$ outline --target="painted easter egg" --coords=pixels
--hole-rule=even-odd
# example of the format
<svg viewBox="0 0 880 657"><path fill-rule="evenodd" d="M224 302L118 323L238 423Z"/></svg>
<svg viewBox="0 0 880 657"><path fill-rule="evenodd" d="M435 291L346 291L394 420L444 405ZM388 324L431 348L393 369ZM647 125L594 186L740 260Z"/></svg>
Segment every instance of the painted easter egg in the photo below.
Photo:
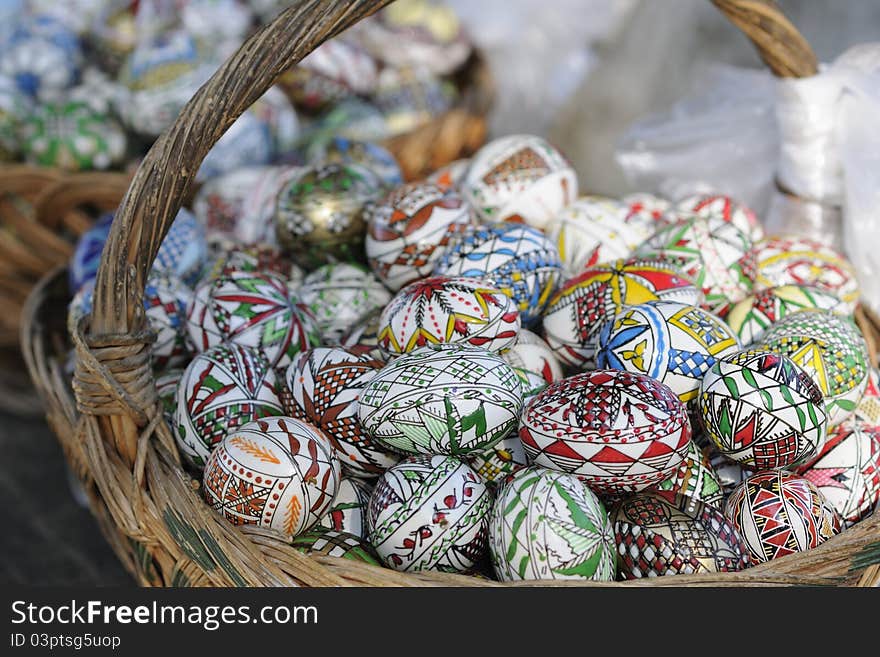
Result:
<svg viewBox="0 0 880 657"><path fill-rule="evenodd" d="M187 330L196 349L202 352L221 343L228 342L257 349L266 357L272 367L285 367L297 353L319 344L318 332L310 312L305 306L292 296L283 278L266 272L231 271L212 280L206 280L196 287L187 317Z"/></svg>
<svg viewBox="0 0 880 657"><path fill-rule="evenodd" d="M211 454L203 474L204 496L209 505L235 525L250 524L270 528L291 536L304 532L317 523L333 501L340 476L339 464L332 446L322 432L312 425L291 417L272 417L251 422L231 430Z"/></svg>
<svg viewBox="0 0 880 657"><path fill-rule="evenodd" d="M420 182L400 186L394 189L381 199L367 205L364 210L364 217L367 223L365 246L368 261L374 272L390 290L396 291L407 284L430 275L436 262L443 254L451 239L472 223L470 205L456 192L430 183Z"/></svg>
<svg viewBox="0 0 880 657"><path fill-rule="evenodd" d="M337 531L349 533L363 540L366 536L366 514L372 486L360 479L343 476L338 484L335 499L319 523L323 526Z"/></svg>
<svg viewBox="0 0 880 657"><path fill-rule="evenodd" d="M502 439L491 447L470 455L466 459L467 463L489 484L499 484L509 475L529 465L526 454L518 434L514 432Z"/></svg>
<svg viewBox="0 0 880 657"><path fill-rule="evenodd" d="M389 136L405 134L444 114L452 109L457 100L459 92L457 87L448 79L440 77L423 68L385 68L380 71L377 88L371 99L382 113Z"/></svg>
<svg viewBox="0 0 880 657"><path fill-rule="evenodd" d="M790 359L772 352L758 349L738 352L717 360L705 375L701 384L698 403L704 431L724 455L754 470L767 470L789 467L813 456L823 443L828 424L822 392L810 376Z"/></svg>
<svg viewBox="0 0 880 657"><path fill-rule="evenodd" d="M681 464L687 452L691 431L686 409L670 388L643 374L613 370L596 370L567 378L552 384L534 398L522 412L519 435L531 463L577 475L598 493L616 494L642 490L659 483L671 476Z"/></svg>
<svg viewBox="0 0 880 657"><path fill-rule="evenodd" d="M661 491L645 491L618 503L612 511L614 534L622 577L626 579L672 575L740 571L750 566L749 553L738 531L717 508L681 494Z"/></svg>
<svg viewBox="0 0 880 657"><path fill-rule="evenodd" d="M587 485L576 476L536 466L530 466L515 473L503 484L493 505L489 523L489 547L495 573L501 581L562 579L612 581L617 573L613 527L604 506Z"/></svg>
<svg viewBox="0 0 880 657"><path fill-rule="evenodd" d="M760 342L770 325L786 316L805 309L815 309L826 310L839 314L847 314L846 305L835 296L818 288L798 285L785 285L778 287L763 289L718 313L737 335L744 345Z"/></svg>
<svg viewBox="0 0 880 657"><path fill-rule="evenodd" d="M375 104L360 98L352 97L338 102L317 118L317 122L311 125L308 134L308 142L307 151L320 147L316 142L329 142L338 137L360 141L382 141L390 136L389 128L386 122L385 117Z"/></svg>
<svg viewBox="0 0 880 657"><path fill-rule="evenodd" d="M604 322L627 306L658 300L667 300L699 306L703 298L702 291L692 282L681 274L671 265L662 261L637 259L628 261L620 260L606 264L592 266L562 284L544 312L542 322L547 341L559 358L567 365L581 369L595 368L596 342Z"/></svg>
<svg viewBox="0 0 880 657"><path fill-rule="evenodd" d="M704 307L713 311L741 300L752 292L755 273L754 254L751 250L752 242L748 236L731 223L715 215L708 218L693 216L660 229L635 251L635 255L642 257L659 257L667 261L702 288L705 296Z"/></svg>
<svg viewBox="0 0 880 657"><path fill-rule="evenodd" d="M298 106L312 111L322 109L343 99L357 94L366 95L374 91L378 82L378 68L375 59L361 47L349 40L336 38L322 43L296 65L281 76L279 83Z"/></svg>
<svg viewBox="0 0 880 657"><path fill-rule="evenodd" d="M483 220L493 222L516 221L541 229L564 208L578 197L578 183L576 173L564 155L542 138L530 135L511 135L496 139L483 146L473 157L461 185L461 190L465 198L470 201Z"/></svg>
<svg viewBox="0 0 880 657"><path fill-rule="evenodd" d="M152 266L152 272L157 273L167 273L175 275L188 285L195 285L202 272L207 256L207 242L204 228L191 212L181 207L160 246Z"/></svg>
<svg viewBox="0 0 880 657"><path fill-rule="evenodd" d="M686 403L698 397L700 381L717 360L741 349L738 340L724 322L714 315L696 306L670 301L652 301L635 306L626 307L603 323L597 339L597 363L600 368L612 368L645 374L667 385Z"/></svg>
<svg viewBox="0 0 880 657"><path fill-rule="evenodd" d="M673 222L674 218L670 213L674 204L664 198L650 193L634 193L620 198L620 203L623 207L624 222L638 227L641 232L651 235L658 229Z"/></svg>
<svg viewBox="0 0 880 657"><path fill-rule="evenodd" d="M269 125L254 113L246 109L211 148L202 162L196 175L196 180L201 182L238 169L269 164L274 154L273 136Z"/></svg>
<svg viewBox="0 0 880 657"><path fill-rule="evenodd" d="M805 310L782 319L770 327L764 335L759 347L789 357L817 383L825 398L829 426L840 424L854 413L868 383L869 373L869 358L865 341L853 323L848 320L826 311L814 310Z"/></svg>
<svg viewBox="0 0 880 657"><path fill-rule="evenodd" d="M307 554L336 557L378 566L381 565L374 555L371 547L362 541L361 537L343 531L321 527L316 527L294 537L290 543L292 547Z"/></svg>
<svg viewBox="0 0 880 657"><path fill-rule="evenodd" d="M389 188L403 184L403 177L399 164L391 153L385 148L375 143L363 141L358 141L337 136L328 142L315 142L314 146L307 155L308 159L313 162L332 163L344 165L354 164L370 169L378 176L384 187Z"/></svg>
<svg viewBox="0 0 880 657"><path fill-rule="evenodd" d="M543 339L526 329L521 329L519 333L515 344L501 353L501 357L511 366L536 374L547 384L551 383L563 377L562 367L552 349Z"/></svg>
<svg viewBox="0 0 880 657"><path fill-rule="evenodd" d="M193 212L205 228L209 238L220 237L234 240L237 225L244 220L244 205L248 197L253 193L253 189L272 171L274 167L247 167L221 174L204 182L197 191L193 204ZM251 240L240 240L246 244Z"/></svg>
<svg viewBox="0 0 880 657"><path fill-rule="evenodd" d="M371 437L358 420L359 401L365 393L365 388L383 367L383 363L338 347L317 347L300 354L286 370L285 377L287 392L283 398L287 412L296 417L302 417L322 429L335 446L345 473L359 477L375 477L400 460L398 455L390 452Z"/></svg>
<svg viewBox="0 0 880 657"><path fill-rule="evenodd" d="M426 181L434 184L443 189L450 189L458 191L471 162L470 157L456 160L444 165L437 169L426 178Z"/></svg>
<svg viewBox="0 0 880 657"><path fill-rule="evenodd" d="M81 78L78 84L64 93L64 101L74 101L86 104L97 114L105 116L112 116L125 100L127 92L126 88L106 75L102 70L88 65L83 71Z"/></svg>
<svg viewBox="0 0 880 657"><path fill-rule="evenodd" d="M175 433L179 448L196 466L204 465L214 447L229 433L241 426L256 419L284 414L278 394L279 387L275 372L268 362L258 351L235 344L222 344L195 356L184 372L178 385L175 418Z"/></svg>
<svg viewBox="0 0 880 657"><path fill-rule="evenodd" d="M471 53L472 46L455 11L447 5L426 0L404 0L385 8L366 20L356 28L356 35L368 50L384 63L393 67L422 67L440 76L452 73L463 64Z"/></svg>
<svg viewBox="0 0 880 657"><path fill-rule="evenodd" d="M436 276L414 282L400 290L382 312L378 325L378 345L388 356L406 353L429 344L462 343L492 351L499 351L510 347L515 343L520 327L520 316L512 299L499 289L483 280L472 278Z"/></svg>
<svg viewBox="0 0 880 657"><path fill-rule="evenodd" d="M718 217L733 225L755 242L764 238L763 228L755 212L745 205L726 195L693 195L680 200L676 204L672 214L680 219L686 219L694 215L704 218Z"/></svg>
<svg viewBox="0 0 880 657"><path fill-rule="evenodd" d="M482 558L486 552L488 516L492 506L492 496L482 479L471 467L453 456L411 456L388 470L377 482L368 505L368 540L385 565L400 571L435 570L449 572L461 572L470 568Z"/></svg>
<svg viewBox="0 0 880 657"><path fill-rule="evenodd" d="M829 433L821 450L816 456L796 469L797 474L810 481L841 516L846 526L850 526L871 514L880 500L880 427L853 418L843 424L833 428Z"/></svg>
<svg viewBox="0 0 880 657"><path fill-rule="evenodd" d="M75 294L89 282L93 282L96 277L102 251L106 242L115 213L110 212L99 216L88 230L83 233L78 240L68 266L68 280L70 293Z"/></svg>
<svg viewBox="0 0 880 657"><path fill-rule="evenodd" d="M210 246L210 252L200 279L200 283L210 280L214 280L231 272L268 273L287 279L288 287L290 287L291 270L298 269L277 247L265 244L255 244L244 246L239 245L229 240L216 238Z"/></svg>
<svg viewBox="0 0 880 657"><path fill-rule="evenodd" d="M65 90L73 86L77 79L82 58L79 40L74 32L55 17L37 14L26 16L15 22L0 44L0 73L13 79L22 93L43 101L59 99Z"/></svg>
<svg viewBox="0 0 880 657"><path fill-rule="evenodd" d="M326 164L307 168L296 177L282 186L277 196L275 224L279 242L303 264L316 266L334 260L363 260L363 243L366 225L361 212L364 204L377 198L382 192L381 182L371 170L355 165Z"/></svg>
<svg viewBox="0 0 880 657"><path fill-rule="evenodd" d="M386 361L386 355L379 346L378 341L379 324L383 308L369 314L354 325L340 340L340 346L359 355L368 356L372 359L382 362Z"/></svg>
<svg viewBox="0 0 880 657"><path fill-rule="evenodd" d="M412 454L447 454L463 456L489 448L515 429L522 406L520 383L516 374L498 355L486 350L459 344L440 344L426 346L399 357L384 367L367 385L360 398L358 415L361 425L374 440L396 451Z"/></svg>
<svg viewBox="0 0 880 657"><path fill-rule="evenodd" d="M709 459L708 450L701 449L694 440L691 440L685 457L680 466L673 475L656 486L654 490L678 493L719 509L723 509L724 493L722 484Z"/></svg>
<svg viewBox="0 0 880 657"><path fill-rule="evenodd" d="M846 315L853 313L860 297L860 289L856 271L846 258L830 247L820 242L799 236L775 236L766 238L754 245L753 254L757 269L755 285L759 288L769 288L787 285L797 285L815 287L832 294L843 302Z"/></svg>
<svg viewBox="0 0 880 657"><path fill-rule="evenodd" d="M520 312L523 325L528 327L536 323L554 291L560 279L562 267L557 249L541 231L531 227L512 223L469 227L455 237L435 266L435 274L450 276L463 276L485 279L513 299Z"/></svg>
<svg viewBox="0 0 880 657"><path fill-rule="evenodd" d="M558 249L567 276L572 277L595 265L629 257L632 252L650 234L641 232L625 222L624 209L616 200L599 197L583 197L563 209L545 226L545 232Z"/></svg>
<svg viewBox="0 0 880 657"><path fill-rule="evenodd" d="M113 119L97 112L83 102L70 101L62 103L48 103L40 105L23 123L20 132L20 145L27 161L40 166L57 167L73 171L82 170L105 169L118 165L124 158L126 146L126 136L121 126Z"/></svg>
<svg viewBox="0 0 880 657"><path fill-rule="evenodd" d="M385 307L391 298L391 294L372 273L359 265L344 263L334 263L324 265L305 277L298 291L301 302L311 311L324 342L329 343L338 343L342 336L347 332L362 318L374 311Z"/></svg>
<svg viewBox="0 0 880 657"><path fill-rule="evenodd" d="M151 346L153 366L158 369L181 367L188 363L192 350L188 343L186 326L187 309L193 294L192 290L175 276L166 274L151 276L146 283L143 301L150 329L155 333L155 340Z"/></svg>
<svg viewBox="0 0 880 657"><path fill-rule="evenodd" d="M512 366L512 369L519 379L523 405L528 404L534 397L545 389L549 385L543 376L535 372L518 367Z"/></svg>
<svg viewBox="0 0 880 657"><path fill-rule="evenodd" d="M725 505L725 516L737 528L747 547L753 563L763 563L786 555L811 549L816 547L841 531L841 522L838 514L812 482L807 479L783 470L761 472L750 476L734 489Z"/></svg>
<svg viewBox="0 0 880 657"><path fill-rule="evenodd" d="M880 425L880 371L875 367L870 367L869 372L868 382L861 400L858 405L854 413L854 418L871 425Z"/></svg>

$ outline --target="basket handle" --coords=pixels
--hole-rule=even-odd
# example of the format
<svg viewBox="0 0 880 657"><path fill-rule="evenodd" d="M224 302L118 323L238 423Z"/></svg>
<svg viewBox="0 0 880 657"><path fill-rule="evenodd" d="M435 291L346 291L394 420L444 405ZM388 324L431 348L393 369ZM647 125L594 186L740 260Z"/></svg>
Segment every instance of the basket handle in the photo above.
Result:
<svg viewBox="0 0 880 657"><path fill-rule="evenodd" d="M300 0L280 13L271 23L248 38L187 103L173 124L153 145L141 163L119 207L106 244L97 275L89 337L105 345L117 338L129 340L142 329L144 320L141 303L147 272L206 154L232 123L275 83L280 74L323 43L392 1L388 0ZM778 75L808 75L816 71L815 57L808 45L772 0L711 0L723 13L753 41L767 65ZM106 433L114 436L118 452L131 465L136 459L138 432L134 420L126 415L111 415L100 420L112 425Z"/></svg>

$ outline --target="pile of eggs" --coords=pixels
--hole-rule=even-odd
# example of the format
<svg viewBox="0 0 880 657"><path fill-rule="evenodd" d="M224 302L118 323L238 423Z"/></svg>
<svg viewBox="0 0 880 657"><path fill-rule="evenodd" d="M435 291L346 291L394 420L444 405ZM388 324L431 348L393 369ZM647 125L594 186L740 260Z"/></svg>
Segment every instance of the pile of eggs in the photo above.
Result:
<svg viewBox="0 0 880 657"><path fill-rule="evenodd" d="M0 26L0 161L25 161L34 165L76 170L124 169L144 155L152 141L168 128L194 94L249 35L267 23L289 3L268 0L187 0L182 11L173 3L161 6L94 0L88 3L23 2L7 14L9 24ZM461 74L474 49L458 17L447 5L431 0L400 0L335 39L323 44L291 69L229 128L205 159L196 177L201 183L235 171L241 182L243 169L319 159L344 161L353 155L332 142L336 136L353 141L378 141L408 132L448 111L460 98Z"/></svg>
<svg viewBox="0 0 880 657"><path fill-rule="evenodd" d="M205 502L230 523L262 526L287 537L295 548L408 572L434 570L502 580L609 580L738 570L817 546L871 514L880 499L880 390L877 371L853 318L859 295L858 280L846 259L821 243L794 236L765 236L753 211L725 195L701 196L672 202L646 193L618 199L584 195L572 165L556 147L534 135L511 135L492 140L466 161L453 162L424 180L405 182L391 154L368 140L328 137L300 165L232 166L219 154L211 168L229 168L202 186L190 210L180 210L159 250L142 296L146 321L155 335L152 352L157 392L188 472L200 481ZM363 53L335 40L287 83L318 106L382 80ZM467 52L466 43L432 17L433 38L396 4L357 34L365 47L379 48L412 26L413 53L446 75ZM71 322L88 322L99 256L114 223L109 214L81 238L70 266Z"/></svg>

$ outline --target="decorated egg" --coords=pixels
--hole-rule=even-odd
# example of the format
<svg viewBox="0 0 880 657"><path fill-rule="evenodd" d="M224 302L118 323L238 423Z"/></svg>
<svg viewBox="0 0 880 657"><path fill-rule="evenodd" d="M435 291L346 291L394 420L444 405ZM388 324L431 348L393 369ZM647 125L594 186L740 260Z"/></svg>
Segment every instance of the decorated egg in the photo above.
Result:
<svg viewBox="0 0 880 657"><path fill-rule="evenodd" d="M391 300L391 294L371 273L361 266L345 263L325 264L305 277L299 289L299 296L303 304L308 307L315 319L319 331L325 342L338 343L342 336L359 320L377 309L383 308Z"/></svg>
<svg viewBox="0 0 880 657"><path fill-rule="evenodd" d="M822 392L810 376L787 357L761 349L736 352L715 362L702 379L698 401L702 425L707 435L724 455L754 470L767 470L789 467L814 455L824 442L827 425L827 417Z"/></svg>
<svg viewBox="0 0 880 657"><path fill-rule="evenodd" d="M473 469L455 457L422 455L408 458L388 470L378 481L371 495L368 510L368 540L386 566L402 571L437 570L447 572L463 572L480 560L486 552L488 515L492 506L492 496L485 484Z"/></svg>
<svg viewBox="0 0 880 657"><path fill-rule="evenodd" d="M548 385L547 381L538 373L518 367L512 366L512 369L520 381L520 387L524 405L529 403L531 399L544 390Z"/></svg>
<svg viewBox="0 0 880 657"><path fill-rule="evenodd" d="M244 204L254 189L273 169L272 167L247 167L221 174L204 182L199 189L193 202L193 211L198 220L205 228L210 238L217 236L228 239L234 239L237 225L244 220ZM246 243L251 240L241 240Z"/></svg>
<svg viewBox="0 0 880 657"><path fill-rule="evenodd" d="M725 516L737 528L747 547L753 563L762 563L790 554L814 548L840 532L841 524L838 514L812 482L807 479L783 470L760 472L748 477L732 492L725 505Z"/></svg>
<svg viewBox="0 0 880 657"><path fill-rule="evenodd" d="M548 236L557 247L568 277L574 276L595 265L629 257L630 253L650 234L626 223L623 207L615 200L600 197L583 197L562 209L545 227Z"/></svg>
<svg viewBox="0 0 880 657"><path fill-rule="evenodd" d="M509 475L529 465L522 443L517 433L511 433L489 448L483 450L470 455L466 459L467 463L489 484L499 484Z"/></svg>
<svg viewBox="0 0 880 657"><path fill-rule="evenodd" d="M562 378L562 369L554 353L548 345L538 336L525 329L521 329L519 333L515 344L501 353L502 358L512 367L521 369L539 376L546 385Z"/></svg>
<svg viewBox="0 0 880 657"><path fill-rule="evenodd" d="M677 493L688 497L719 509L723 509L724 497L723 486L709 459L708 450L701 449L694 440L691 440L685 457L678 469L673 475L656 486L655 490Z"/></svg>
<svg viewBox="0 0 880 657"><path fill-rule="evenodd" d="M724 322L714 315L696 306L670 301L651 301L635 306L626 307L603 323L597 339L596 361L599 367L624 370L645 374L667 385L686 403L698 397L701 379L717 360L741 349L738 340Z"/></svg>
<svg viewBox="0 0 880 657"><path fill-rule="evenodd" d="M342 465L347 474L360 477L375 477L400 460L398 455L390 452L370 437L367 429L358 422L359 400L363 398L367 386L383 367L383 363L341 348L317 347L300 354L286 370L285 380L289 394L284 397L286 412L296 417L302 417L323 430L335 447Z"/></svg>
<svg viewBox="0 0 880 657"><path fill-rule="evenodd" d="M366 513L372 487L361 479L343 476L338 484L335 499L319 523L324 526L340 532L345 532L362 539L366 537Z"/></svg>
<svg viewBox="0 0 880 657"><path fill-rule="evenodd" d="M272 138L272 150L274 159L287 158L297 148L302 137L302 130L298 116L291 101L282 89L278 85L268 88L265 94L252 104L248 111L256 116L261 122L267 126Z"/></svg>
<svg viewBox="0 0 880 657"><path fill-rule="evenodd" d="M470 158L463 158L451 162L437 169L427 177L426 181L434 184L443 189L450 189L458 191L466 173L470 165Z"/></svg>
<svg viewBox="0 0 880 657"><path fill-rule="evenodd" d="M378 68L375 59L362 48L348 40L336 38L324 42L305 57L294 67L283 74L279 82L296 104L308 110L319 110L350 96L358 94L367 95L374 91L378 82Z"/></svg>
<svg viewBox="0 0 880 657"><path fill-rule="evenodd" d="M564 155L540 137L528 135L510 135L493 140L481 148L473 157L461 185L461 191L483 220L495 222L515 221L542 229L566 206L574 202L578 195L578 183L576 173Z"/></svg>
<svg viewBox="0 0 880 657"><path fill-rule="evenodd" d="M782 319L770 327L764 335L759 347L789 357L817 383L825 398L829 427L840 424L854 413L868 383L869 359L865 341L853 323L848 320L826 311L814 310L805 310Z"/></svg>
<svg viewBox="0 0 880 657"><path fill-rule="evenodd" d="M356 35L368 50L386 64L396 68L412 66L425 68L438 75L449 75L462 65L470 55L472 48L459 19L452 7L445 4L424 0L403 0L385 8L366 20L356 28Z"/></svg>
<svg viewBox="0 0 880 657"><path fill-rule="evenodd" d="M377 88L371 99L382 113L389 136L399 135L412 131L451 110L458 98L458 88L449 80L438 76L423 68L385 68L380 72Z"/></svg>
<svg viewBox="0 0 880 657"><path fill-rule="evenodd" d="M659 483L673 475L687 454L691 431L685 407L668 387L645 375L614 370L596 370L563 379L550 385L527 405L522 413L519 436L531 463L576 475L598 493L611 495L642 490Z"/></svg>
<svg viewBox="0 0 880 657"><path fill-rule="evenodd" d="M834 295L843 302L842 312L852 315L858 302L860 291L857 275L854 268L841 254L821 242L798 236L775 236L766 238L754 245L753 254L757 269L755 285L759 288L770 288L788 285L795 285L815 287Z"/></svg>
<svg viewBox="0 0 880 657"><path fill-rule="evenodd" d="M155 340L151 347L153 366L159 369L179 367L188 364L191 350L188 343L186 326L187 307L192 297L193 291L172 274L152 275L146 283L143 301L149 326L155 334Z"/></svg>
<svg viewBox="0 0 880 657"><path fill-rule="evenodd" d="M880 371L875 367L870 367L869 372L868 382L861 400L858 405L854 413L855 418L871 425L880 425Z"/></svg>
<svg viewBox="0 0 880 657"><path fill-rule="evenodd" d="M360 537L343 531L321 527L316 527L293 538L290 546L307 554L336 557L378 566L381 565L374 555L371 547L363 542Z"/></svg>
<svg viewBox="0 0 880 657"><path fill-rule="evenodd" d="M275 246L279 245L275 225L277 197L282 188L296 180L306 169L298 166L273 166L243 169L207 182L205 188L214 183L222 186L221 181L229 181L229 186L212 199L208 197L218 215L218 222L228 216L228 227L224 229L220 223L216 229L240 244L248 245L257 244L267 244ZM240 185L242 189L242 199L240 207L234 199Z"/></svg>
<svg viewBox="0 0 880 657"><path fill-rule="evenodd" d="M239 117L210 149L199 168L196 177L196 181L202 181L243 168L270 164L274 154L273 136L269 125L254 113L246 110Z"/></svg>
<svg viewBox="0 0 880 657"><path fill-rule="evenodd" d="M114 216L113 212L102 215L96 219L92 226L79 237L68 267L68 282L71 293L75 294L89 282L93 282L96 277L102 251L106 242Z"/></svg>
<svg viewBox="0 0 880 657"><path fill-rule="evenodd" d="M535 466L516 471L501 487L492 508L489 523L489 547L495 573L501 581L562 579L611 581L615 578L616 564L613 528L604 506L588 486L576 476Z"/></svg>
<svg viewBox="0 0 880 657"><path fill-rule="evenodd" d="M36 165L76 170L106 169L119 164L125 155L126 139L123 129L115 120L94 110L85 103L71 101L62 103L48 103L41 105L23 122L20 133L21 148L28 162Z"/></svg>
<svg viewBox="0 0 880 657"><path fill-rule="evenodd" d="M375 143L351 140L344 137L335 137L327 143L317 141L308 154L308 159L313 162L332 163L344 165L352 164L362 166L371 170L378 176L384 187L389 188L402 184L403 180L400 167L392 154L386 149Z"/></svg>
<svg viewBox="0 0 880 657"><path fill-rule="evenodd" d="M199 282L211 281L232 272L269 273L287 279L289 288L291 271L298 268L276 247L264 244L256 244L241 246L226 240L217 240L211 245L212 249Z"/></svg>
<svg viewBox="0 0 880 657"><path fill-rule="evenodd" d="M714 215L708 218L693 216L660 229L640 247L636 250L635 255L650 258L659 257L667 261L702 288L705 295L704 307L710 310L716 310L741 300L752 292L755 269L754 254L751 250L752 242L747 235L721 217Z"/></svg>
<svg viewBox="0 0 880 657"><path fill-rule="evenodd" d="M612 511L614 532L621 573L626 579L672 575L740 571L750 566L749 553L737 529L728 521L720 510L684 495L662 491L644 491L617 504Z"/></svg>
<svg viewBox="0 0 880 657"><path fill-rule="evenodd" d="M340 476L339 464L332 446L320 430L302 421L288 417L272 417L248 423L231 430L211 454L203 474L204 496L209 505L235 525L251 524L273 529L288 535L300 534L317 523L333 501Z"/></svg>
<svg viewBox="0 0 880 657"><path fill-rule="evenodd" d="M407 284L430 275L434 266L454 236L464 230L472 222L470 205L456 192L430 183L421 182L403 185L394 189L381 199L364 207L364 216L367 226L365 245L368 262L375 273L389 289L396 291Z"/></svg>
<svg viewBox="0 0 880 657"><path fill-rule="evenodd" d="M748 237L752 242L756 242L764 237L763 228L755 213L748 207L726 195L693 195L685 198L677 202L672 213L677 218L686 219L693 215L704 218L718 217L727 222L732 224Z"/></svg>
<svg viewBox="0 0 880 657"><path fill-rule="evenodd" d="M185 209L181 208L175 218L158 251L152 266L153 273L166 273L175 275L188 285L194 285L200 276L207 258L207 242L204 228L198 221L193 214Z"/></svg>
<svg viewBox="0 0 880 657"><path fill-rule="evenodd" d="M457 235L435 266L435 274L480 278L486 280L512 298L520 312L522 324L527 327L535 324L557 286L562 270L562 266L557 249L541 231L531 227L510 223L503 223L489 226L474 226Z"/></svg>
<svg viewBox="0 0 880 657"><path fill-rule="evenodd" d="M369 356L373 360L385 361L386 357L378 344L379 323L383 308L369 314L354 325L340 340L340 345L350 351L359 355Z"/></svg>
<svg viewBox="0 0 880 657"><path fill-rule="evenodd" d="M846 315L846 305L833 295L818 288L795 285L785 285L778 287L763 289L722 311L720 315L737 335L742 343L746 345L760 341L769 327L775 322L786 316L805 309L816 309L825 310Z"/></svg>
<svg viewBox="0 0 880 657"><path fill-rule="evenodd" d="M363 242L366 226L361 211L365 203L378 197L381 192L381 182L371 170L355 165L328 164L306 168L299 176L282 186L277 198L275 222L278 239L282 246L303 263L317 265L334 260L362 260Z"/></svg>
<svg viewBox="0 0 880 657"><path fill-rule="evenodd" d="M620 198L620 203L623 208L624 222L632 225L648 235L653 234L658 229L673 222L673 218L670 213L673 206L671 202L662 197L647 193L634 193Z"/></svg>
<svg viewBox="0 0 880 657"><path fill-rule="evenodd" d="M73 86L77 79L82 59L79 40L74 32L55 17L37 14L23 17L13 25L0 44L0 73L13 79L24 94L45 101L59 99L65 90Z"/></svg>
<svg viewBox="0 0 880 657"><path fill-rule="evenodd" d="M409 352L429 344L452 343L463 343L493 351L499 351L510 347L515 343L520 327L520 315L510 297L484 280L473 278L437 276L417 281L400 290L382 312L378 325L378 345L386 354L393 355Z"/></svg>
<svg viewBox="0 0 880 657"><path fill-rule="evenodd" d="M114 115L116 111L125 101L127 89L106 75L104 71L93 66L87 66L83 71L80 81L76 86L65 92L64 98L66 102L74 101L88 105L93 111L102 116L109 116Z"/></svg>
<svg viewBox="0 0 880 657"><path fill-rule="evenodd" d="M224 342L255 348L264 355L272 367L285 367L295 355L319 343L318 332L311 314L305 306L292 297L284 280L276 275L264 272L229 271L212 280L207 280L196 287L187 317L187 329L196 349L204 351Z"/></svg>
<svg viewBox="0 0 880 657"><path fill-rule="evenodd" d="M591 266L564 283L552 298L543 315L543 328L548 343L560 359L569 366L584 369L595 368L596 341L604 322L628 305L638 305L649 301L666 300L698 305L703 298L701 290L669 264L659 260L637 260L619 260L608 264Z"/></svg>
<svg viewBox="0 0 880 657"><path fill-rule="evenodd" d="M306 149L307 152L320 147L317 142L329 142L338 137L359 141L373 142L385 140L390 134L385 117L376 105L361 98L348 98L334 105L318 118L316 123L311 125L308 134L307 140L309 144Z"/></svg>
<svg viewBox="0 0 880 657"><path fill-rule="evenodd" d="M483 349L452 343L426 346L399 357L388 364L368 383L360 398L358 417L363 428L374 440L396 451L412 454L437 454L466 455L489 448L515 429L522 406L520 383L516 374L498 355Z"/></svg>
<svg viewBox="0 0 880 657"><path fill-rule="evenodd" d="M796 472L812 483L841 516L845 526L851 526L871 514L880 500L880 426L868 424L855 417L843 424L836 426L830 431L820 452L807 462L797 467Z"/></svg>
<svg viewBox="0 0 880 657"><path fill-rule="evenodd" d="M197 465L202 466L207 460L211 451L225 436L241 426L256 419L284 414L278 394L278 384L274 370L258 351L235 344L222 344L195 356L184 372L178 385L175 418L175 433L180 450Z"/></svg>

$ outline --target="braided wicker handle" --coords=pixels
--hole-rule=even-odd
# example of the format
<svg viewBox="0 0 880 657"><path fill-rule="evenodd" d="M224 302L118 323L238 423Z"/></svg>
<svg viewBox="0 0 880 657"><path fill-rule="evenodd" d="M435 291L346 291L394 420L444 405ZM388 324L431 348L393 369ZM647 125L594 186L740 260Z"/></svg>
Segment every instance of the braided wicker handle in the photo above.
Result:
<svg viewBox="0 0 880 657"><path fill-rule="evenodd" d="M272 23L250 37L231 58L225 62L187 104L172 126L157 140L141 164L121 204L111 230L97 276L90 335L111 343L114 336L131 336L143 328L142 296L147 272L208 151L242 113L271 87L280 74L321 44L387 4L392 0L301 0L281 13ZM816 59L806 42L772 0L713 0L714 4L753 41L767 65L779 76L807 76L816 71ZM112 425L106 433L114 436L119 453L130 463L134 463L138 433L134 421L127 416L112 416L103 420Z"/></svg>

